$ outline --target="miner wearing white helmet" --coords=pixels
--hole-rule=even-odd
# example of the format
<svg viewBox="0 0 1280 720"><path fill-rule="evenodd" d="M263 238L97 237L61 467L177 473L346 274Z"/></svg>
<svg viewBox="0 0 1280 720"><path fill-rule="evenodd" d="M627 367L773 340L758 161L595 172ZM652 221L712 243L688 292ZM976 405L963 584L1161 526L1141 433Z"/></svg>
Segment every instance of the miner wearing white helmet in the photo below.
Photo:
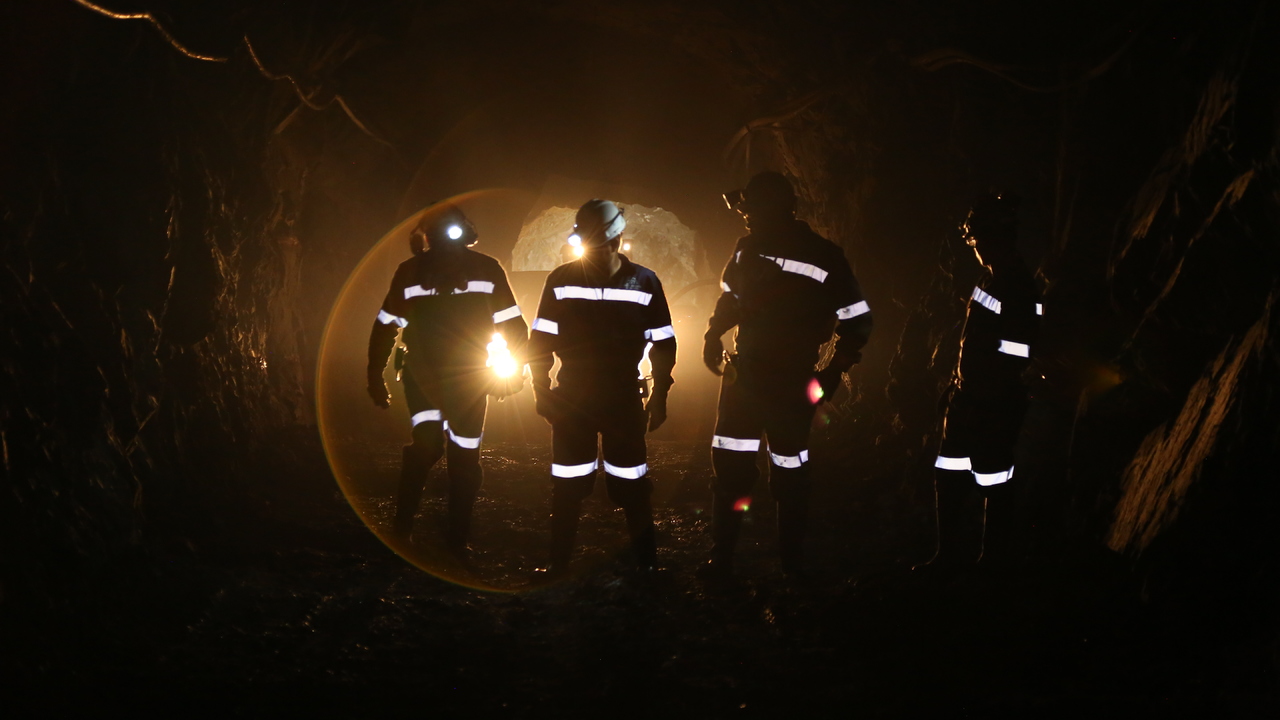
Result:
<svg viewBox="0 0 1280 720"><path fill-rule="evenodd" d="M455 555L465 556L473 505L482 482L479 450L489 394L501 397L516 392L524 385L519 361L529 333L502 266L492 257L470 250L479 236L469 219L455 206L427 212L409 236L414 256L399 265L370 336L368 358L368 391L375 404L386 409L391 401L382 375L399 331L405 349L402 380L412 423L412 443L404 447L393 534L408 540L428 472L445 454L450 485L445 545Z"/></svg>
<svg viewBox="0 0 1280 720"><path fill-rule="evenodd" d="M590 495L602 459L609 498L624 510L636 562L643 569L652 568L657 560L650 497L653 485L648 476L645 432L655 430L666 420L666 405L676 354L676 341L668 304L661 283L653 271L634 263L619 251L626 223L622 209L611 201L594 199L580 207L569 243L583 249L582 256L550 271L531 332L529 359L539 414L553 427L553 488L550 563L544 572L551 576L563 574L571 558L582 501ZM647 405L643 400L645 385L637 370L649 344L653 386ZM550 385L554 356L561 360L555 389Z"/></svg>

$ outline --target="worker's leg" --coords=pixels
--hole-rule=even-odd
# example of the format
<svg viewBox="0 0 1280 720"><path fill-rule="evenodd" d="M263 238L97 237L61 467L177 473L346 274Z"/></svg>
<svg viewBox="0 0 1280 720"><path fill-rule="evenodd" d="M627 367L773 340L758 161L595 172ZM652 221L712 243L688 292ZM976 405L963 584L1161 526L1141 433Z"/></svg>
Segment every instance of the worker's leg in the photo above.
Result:
<svg viewBox="0 0 1280 720"><path fill-rule="evenodd" d="M766 401L762 412L770 459L770 491L777 504L777 527L778 549L784 573L795 575L801 572L804 539L806 534L811 485L808 444L815 405L810 401L807 391L809 377L807 373L802 377L788 378L778 377L765 395Z"/></svg>
<svg viewBox="0 0 1280 720"><path fill-rule="evenodd" d="M973 544L976 517L971 507L975 486L973 472L972 448L976 422L964 398L957 394L952 399L943 421L943 438L934 464L935 470L934 477L937 543L933 558L923 565L942 567L972 562L976 559L978 548Z"/></svg>
<svg viewBox="0 0 1280 720"><path fill-rule="evenodd" d="M425 483L431 468L443 456L444 447L441 412L419 387L410 374L406 373L404 379L407 403L411 414L412 430L412 443L403 447L401 474L396 500L396 512L392 533L401 538L406 538L410 535Z"/></svg>
<svg viewBox="0 0 1280 720"><path fill-rule="evenodd" d="M553 482L550 545L548 573L554 575L562 574L567 568L572 555L582 501L591 494L598 465L597 427L584 413L571 410L553 423L553 462L551 472Z"/></svg>
<svg viewBox="0 0 1280 720"><path fill-rule="evenodd" d="M642 568L652 568L656 562L656 544L651 505L652 483L648 476L645 438L647 419L640 397L634 394L622 394L602 425L601 447L606 475L606 484L610 499L625 511L632 548L637 565Z"/></svg>
<svg viewBox="0 0 1280 720"><path fill-rule="evenodd" d="M727 376L722 380L717 421L712 443L713 487L712 526L713 543L711 565L725 571L731 566L732 557L740 531L743 515L751 501L750 495L760 474L755 464L761 443L763 428L746 390L733 377Z"/></svg>
<svg viewBox="0 0 1280 720"><path fill-rule="evenodd" d="M480 464L480 446L488 397L482 392L473 393L467 406L457 411L449 407L443 427L447 442L447 465L450 487L448 506L448 522L445 534L446 547L455 552L464 552L468 542L473 506L483 481L483 474Z"/></svg>

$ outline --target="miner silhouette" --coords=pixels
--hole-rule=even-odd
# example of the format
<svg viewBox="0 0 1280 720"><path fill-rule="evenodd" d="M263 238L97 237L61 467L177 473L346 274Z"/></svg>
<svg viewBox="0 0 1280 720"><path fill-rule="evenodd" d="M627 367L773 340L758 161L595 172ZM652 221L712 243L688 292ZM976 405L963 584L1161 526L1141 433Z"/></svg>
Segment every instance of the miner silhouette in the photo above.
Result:
<svg viewBox="0 0 1280 720"><path fill-rule="evenodd" d="M975 560L981 554L984 564L1007 558L1012 519L1012 485L1015 446L1028 402L1023 376L1029 365L1038 330L1038 317L1042 312L1037 284L1016 248L1017 198L993 194L980 197L973 205L962 228L964 238L988 273L974 290L968 303L958 362L946 393L943 437L935 463L935 480L938 538L937 552L927 566L950 567ZM982 518L967 511L975 489L984 498ZM974 525L982 522L982 548L972 545Z"/></svg>
<svg viewBox="0 0 1280 720"><path fill-rule="evenodd" d="M527 341L528 330L501 265L493 258L469 249L478 239L474 226L459 209L448 207L427 213L409 236L414 255L397 269L370 336L368 356L368 391L377 406L389 407L390 398L382 376L398 330L402 329L403 355L397 354L397 370L403 365L402 382L412 421L412 443L404 447L393 534L402 539L409 538L427 475L434 464L445 455L447 442L449 489L446 547L457 555L465 555L473 505L482 482L479 450L489 394L501 397L520 390L522 382L518 360Z"/></svg>
<svg viewBox="0 0 1280 720"><path fill-rule="evenodd" d="M841 248L815 233L807 224L795 218L796 196L788 178L776 172L762 172L751 179L745 190L724 195L727 204L745 217L749 234L739 240L725 267L720 296L706 332L703 359L714 374L723 375L712 452L715 473L712 528L714 544L707 570L719 576L728 572L742 520L758 477L756 458L765 435L770 459L770 488L778 510L778 547L784 572L793 575L800 572L810 490L808 440L817 403L832 399L849 367L856 363L873 327L869 307ZM833 327L837 338L834 355L823 369L815 372L820 348L831 339ZM721 369L726 357L721 337L736 325L736 352Z"/></svg>
<svg viewBox="0 0 1280 720"><path fill-rule="evenodd" d="M553 426L552 503L550 562L542 572L550 578L564 574L571 559L582 502L592 491L598 466L597 435L600 443L609 497L624 510L636 562L643 570L654 567L656 556L645 440L646 427L655 431L666 419L666 403L676 356L675 332L662 284L653 272L618 253L626 223L621 208L607 200L590 200L579 209L569 244L584 249L581 258L558 266L548 276L532 328L529 359L539 414ZM653 389L645 404L647 386L638 369L649 342ZM555 389L550 386L554 356L561 358Z"/></svg>

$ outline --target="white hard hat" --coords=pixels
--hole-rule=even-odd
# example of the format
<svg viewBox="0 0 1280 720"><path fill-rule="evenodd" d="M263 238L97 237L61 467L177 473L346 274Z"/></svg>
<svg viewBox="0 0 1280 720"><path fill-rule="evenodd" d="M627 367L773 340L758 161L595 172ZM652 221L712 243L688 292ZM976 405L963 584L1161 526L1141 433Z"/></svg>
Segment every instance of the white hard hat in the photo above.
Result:
<svg viewBox="0 0 1280 720"><path fill-rule="evenodd" d="M583 205L576 214L573 235L579 238L579 243L591 246L602 245L620 237L626 226L622 208L609 200L592 199Z"/></svg>

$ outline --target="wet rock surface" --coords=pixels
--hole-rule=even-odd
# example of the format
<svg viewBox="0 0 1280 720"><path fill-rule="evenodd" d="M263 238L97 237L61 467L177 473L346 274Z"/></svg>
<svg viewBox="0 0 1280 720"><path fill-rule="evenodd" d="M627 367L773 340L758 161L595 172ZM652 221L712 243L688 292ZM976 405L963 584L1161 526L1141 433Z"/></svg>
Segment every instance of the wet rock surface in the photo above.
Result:
<svg viewBox="0 0 1280 720"><path fill-rule="evenodd" d="M802 582L782 579L773 553L771 504L763 487L749 513L734 580L711 583L695 575L710 546L706 526L710 467L703 447L659 442L651 449L662 570L640 575L625 562L625 526L600 489L586 503L572 577L543 587L525 581L544 558L548 448L505 445L485 451L485 495L477 506L473 562L477 578L508 592L483 592L444 581L412 566L376 540L324 477L292 478L264 502L259 526L239 529L234 540L143 565L135 574L102 579L64 608L4 618L4 676L17 706L63 711L170 710L221 715L311 714L373 718L443 711L450 716L538 717L597 708L625 718L658 713L758 716L790 714L898 716L921 712L1018 713L1042 717L1109 716L1139 709L1177 717L1224 707L1244 716L1274 707L1265 673L1247 671L1268 651L1248 628L1236 628L1183 600L1149 604L1111 556L1066 556L1003 572L969 572L948 578L907 569L929 552L928 525L875 472L828 474L819 478L809 550L811 575ZM444 509L438 468L419 515L415 543L430 545ZM1204 612L1204 623L1187 625L1186 617ZM373 449L374 456L390 458L396 448Z"/></svg>

